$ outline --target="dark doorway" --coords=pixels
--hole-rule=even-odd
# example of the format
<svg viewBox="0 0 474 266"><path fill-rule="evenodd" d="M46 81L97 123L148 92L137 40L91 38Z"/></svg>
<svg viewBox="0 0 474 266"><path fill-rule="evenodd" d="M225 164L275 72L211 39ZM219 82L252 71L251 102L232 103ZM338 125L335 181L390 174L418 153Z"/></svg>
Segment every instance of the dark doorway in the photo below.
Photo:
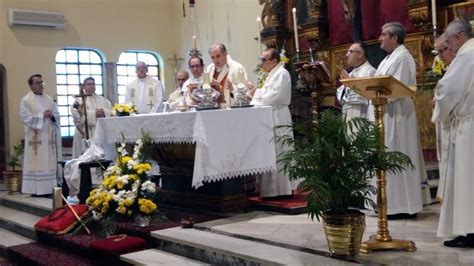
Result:
<svg viewBox="0 0 474 266"><path fill-rule="evenodd" d="M1 105L3 108L3 110L0 109L0 148L4 148L5 146L5 115L6 111L5 109L8 106L5 101L6 89L6 85L5 70L4 66L0 63L0 101ZM5 162L5 154L4 152L0 152L0 170L2 171L6 169Z"/></svg>

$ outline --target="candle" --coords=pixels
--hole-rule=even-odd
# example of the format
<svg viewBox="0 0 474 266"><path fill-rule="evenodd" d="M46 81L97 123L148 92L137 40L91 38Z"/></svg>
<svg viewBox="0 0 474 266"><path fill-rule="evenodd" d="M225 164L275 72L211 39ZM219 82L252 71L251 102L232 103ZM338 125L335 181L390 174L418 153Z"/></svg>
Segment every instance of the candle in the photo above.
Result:
<svg viewBox="0 0 474 266"><path fill-rule="evenodd" d="M259 56L260 56L262 52L261 39L261 18L259 17L257 17L258 33L258 40Z"/></svg>
<svg viewBox="0 0 474 266"><path fill-rule="evenodd" d="M436 15L436 0L431 0L432 17L432 24L434 29L435 29L437 24Z"/></svg>
<svg viewBox="0 0 474 266"><path fill-rule="evenodd" d="M192 37L192 40L193 50L196 50L196 44L197 38L194 34Z"/></svg>
<svg viewBox="0 0 474 266"><path fill-rule="evenodd" d="M294 8L292 9L293 17L294 34L295 36L295 44L296 52L299 52L299 42L298 38L297 23L296 8Z"/></svg>
<svg viewBox="0 0 474 266"><path fill-rule="evenodd" d="M237 80L237 84L243 84L245 81L245 76L243 71L239 71L238 73Z"/></svg>
<svg viewBox="0 0 474 266"><path fill-rule="evenodd" d="M212 83L210 81L210 73L208 72L204 72L203 75L203 84L208 84Z"/></svg>

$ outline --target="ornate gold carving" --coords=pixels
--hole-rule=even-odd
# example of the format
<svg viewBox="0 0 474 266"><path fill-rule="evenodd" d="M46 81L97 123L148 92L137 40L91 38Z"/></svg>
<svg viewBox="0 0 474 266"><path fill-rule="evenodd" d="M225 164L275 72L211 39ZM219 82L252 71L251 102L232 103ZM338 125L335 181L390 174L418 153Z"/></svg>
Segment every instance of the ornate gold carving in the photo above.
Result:
<svg viewBox="0 0 474 266"><path fill-rule="evenodd" d="M277 41L276 36L271 36L273 37L266 38L262 40L262 43L268 48L276 48L277 46Z"/></svg>
<svg viewBox="0 0 474 266"><path fill-rule="evenodd" d="M309 13L309 17L319 17L321 14L324 7L324 2L321 0L308 0Z"/></svg>
<svg viewBox="0 0 474 266"><path fill-rule="evenodd" d="M320 29L319 27L315 27L310 30L303 33L303 37L308 43L313 50L321 49L325 47L328 42L327 38L321 34Z"/></svg>
<svg viewBox="0 0 474 266"><path fill-rule="evenodd" d="M261 17L261 21L264 29L267 28L271 27L275 27L283 25L284 20L281 0L259 0L259 4L264 6L263 7Z"/></svg>
<svg viewBox="0 0 474 266"><path fill-rule="evenodd" d="M432 28L429 3L427 2L420 2L422 3L412 4L407 6L410 19L416 28L421 31L431 30Z"/></svg>

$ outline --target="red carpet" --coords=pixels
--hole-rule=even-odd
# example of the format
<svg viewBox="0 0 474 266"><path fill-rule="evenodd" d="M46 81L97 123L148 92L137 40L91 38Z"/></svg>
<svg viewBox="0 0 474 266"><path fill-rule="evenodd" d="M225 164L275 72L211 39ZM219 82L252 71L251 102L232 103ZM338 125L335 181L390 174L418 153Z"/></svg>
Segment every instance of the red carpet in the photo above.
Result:
<svg viewBox="0 0 474 266"><path fill-rule="evenodd" d="M306 212L307 203L305 199L307 193L302 193L295 191L292 197L287 196L271 198L262 198L259 196L252 196L248 198L249 202L257 209L269 210L282 213L289 214L298 214Z"/></svg>
<svg viewBox="0 0 474 266"><path fill-rule="evenodd" d="M7 248L10 260L21 265L117 265L121 264L119 256L113 256L98 250L94 250L90 248L92 242L102 239L93 234L82 234L57 236L49 235L45 233L38 233L39 242L14 246ZM161 209L168 220L157 224L146 227L136 227L127 223L122 223L118 224L118 232L115 234L126 234L144 239L147 243L151 244L150 238L150 232L179 226L182 218L191 218L196 223L208 221L223 218L219 216L173 209ZM135 251L138 249L130 250L130 252ZM92 225L91 229L95 228Z"/></svg>

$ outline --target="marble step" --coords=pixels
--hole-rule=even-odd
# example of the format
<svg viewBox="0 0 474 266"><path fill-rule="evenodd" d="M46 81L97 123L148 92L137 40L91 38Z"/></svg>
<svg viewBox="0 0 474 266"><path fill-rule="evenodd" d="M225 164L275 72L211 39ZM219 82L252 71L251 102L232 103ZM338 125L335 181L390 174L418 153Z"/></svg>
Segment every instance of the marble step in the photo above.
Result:
<svg viewBox="0 0 474 266"><path fill-rule="evenodd" d="M8 257L7 255L7 251L6 251L8 247L18 245L25 244L33 242L33 240L4 229L0 228L0 256L4 257Z"/></svg>
<svg viewBox="0 0 474 266"><path fill-rule="evenodd" d="M52 199L43 197L32 197L28 194L16 194L10 195L5 191L0 191L0 206L2 206L22 211L42 217L50 214L52 210Z"/></svg>
<svg viewBox="0 0 474 266"><path fill-rule="evenodd" d="M164 230L154 231L151 234L154 239L155 245L158 249L208 263L220 265L223 264L241 264L248 265L252 264L273 265L329 265L348 265L352 263L334 259L327 257L310 253L249 240L242 239L210 232L193 229L173 228Z"/></svg>
<svg viewBox="0 0 474 266"><path fill-rule="evenodd" d="M201 262L184 257L178 255L155 249L149 249L140 251L126 254L120 256L120 259L124 262L134 265L195 265L210 265Z"/></svg>
<svg viewBox="0 0 474 266"><path fill-rule="evenodd" d="M36 234L33 228L34 224L42 217L26 212L10 208L4 206L0 206L0 228L2 228L25 237L36 240Z"/></svg>

